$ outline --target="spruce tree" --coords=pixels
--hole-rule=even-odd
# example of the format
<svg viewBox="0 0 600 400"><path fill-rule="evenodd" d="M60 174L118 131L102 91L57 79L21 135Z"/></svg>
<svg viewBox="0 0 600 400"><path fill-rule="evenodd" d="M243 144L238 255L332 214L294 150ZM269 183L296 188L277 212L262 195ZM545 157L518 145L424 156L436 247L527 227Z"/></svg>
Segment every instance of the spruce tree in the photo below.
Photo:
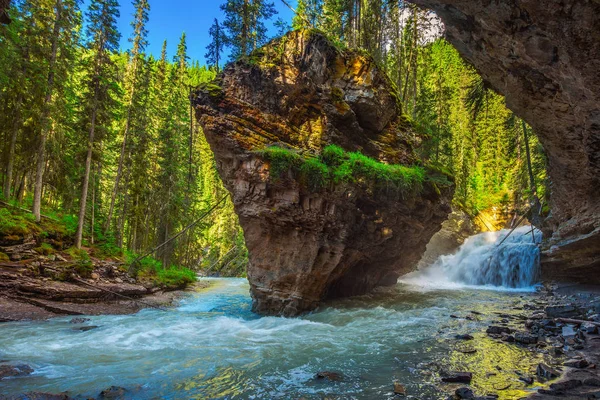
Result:
<svg viewBox="0 0 600 400"><path fill-rule="evenodd" d="M205 56L207 64L214 67L217 72L220 70L221 55L227 43L227 37L222 26L220 25L219 21L215 17L214 22L209 31L209 34L211 38L211 43L207 47L207 52Z"/></svg>
<svg viewBox="0 0 600 400"><path fill-rule="evenodd" d="M249 55L249 53L264 44L267 40L267 29L264 23L278 13L273 3L262 0L227 0L225 4L221 5L221 8L225 14L225 20L223 24L227 33L227 43L231 50L231 59L237 59Z"/></svg>
<svg viewBox="0 0 600 400"><path fill-rule="evenodd" d="M86 47L90 56L86 66L87 71L86 90L84 100L84 114L83 123L88 129L87 152L81 194L77 228L75 242L77 248L81 249L86 212L87 200L95 139L98 133L105 135L110 128L111 117L110 113L114 106L115 76L114 64L111 58L112 53L116 52L118 48L120 35L117 29L116 21L119 16L117 0L92 0L87 13L87 25L86 32L87 38Z"/></svg>

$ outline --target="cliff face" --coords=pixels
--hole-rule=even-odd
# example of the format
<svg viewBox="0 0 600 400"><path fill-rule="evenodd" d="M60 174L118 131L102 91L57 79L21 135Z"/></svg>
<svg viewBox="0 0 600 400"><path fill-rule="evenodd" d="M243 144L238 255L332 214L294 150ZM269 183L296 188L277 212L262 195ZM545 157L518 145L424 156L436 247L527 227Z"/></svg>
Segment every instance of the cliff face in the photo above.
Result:
<svg viewBox="0 0 600 400"><path fill-rule="evenodd" d="M412 0L413 2L435 10L446 24L448 40L455 45L459 52L477 68L484 78L499 92L505 95L508 106L533 127L548 155L552 198L552 214L545 223L545 241L542 260L542 270L546 278L600 283L600 169L600 17L600 3L596 0L524 0L502 1L480 0Z"/></svg>
<svg viewBox="0 0 600 400"><path fill-rule="evenodd" d="M255 311L267 314L295 315L313 309L324 299L365 293L377 286L394 284L398 276L414 268L432 235L438 230L449 212L453 186L446 176L426 168L408 166L416 161L412 150L418 139L403 116L392 86L370 58L357 53L339 50L319 34L304 31L291 33L257 52L248 60L230 64L216 81L201 88L193 98L199 121L217 160L217 167L226 187L232 194L234 205L244 231L250 259L248 274ZM332 143L341 147L325 147Z"/></svg>

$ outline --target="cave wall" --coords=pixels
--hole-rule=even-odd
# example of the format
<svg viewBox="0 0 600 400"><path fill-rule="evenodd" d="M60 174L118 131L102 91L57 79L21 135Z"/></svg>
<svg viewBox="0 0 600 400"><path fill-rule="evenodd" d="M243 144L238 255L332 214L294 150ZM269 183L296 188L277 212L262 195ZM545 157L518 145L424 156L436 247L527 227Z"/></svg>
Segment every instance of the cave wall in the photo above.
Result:
<svg viewBox="0 0 600 400"><path fill-rule="evenodd" d="M551 215L544 223L545 238L542 261L542 272L545 278L600 283L600 161L600 0L509 0L411 0L416 4L432 9L440 16L446 25L446 37L458 50L465 59L474 65L488 84L506 97L507 106L532 126L544 147L548 157L551 195Z"/></svg>

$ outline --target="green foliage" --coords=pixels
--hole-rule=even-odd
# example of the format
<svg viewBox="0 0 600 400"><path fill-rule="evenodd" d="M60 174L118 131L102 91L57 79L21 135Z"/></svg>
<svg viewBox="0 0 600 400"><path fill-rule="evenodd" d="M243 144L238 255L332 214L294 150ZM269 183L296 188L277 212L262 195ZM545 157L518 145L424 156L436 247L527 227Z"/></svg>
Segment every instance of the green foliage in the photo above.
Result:
<svg viewBox="0 0 600 400"><path fill-rule="evenodd" d="M32 229L36 229L31 217L29 217L18 212L13 212L7 208L0 208L0 237L13 236L24 236L30 233Z"/></svg>
<svg viewBox="0 0 600 400"><path fill-rule="evenodd" d="M135 267L135 274L139 279L148 280L157 285L170 288L183 288L197 280L195 272L190 269L180 266L172 265L168 268L164 268L162 262L152 257L146 257L138 261ZM127 263L130 264L137 258L136 254L126 251Z"/></svg>
<svg viewBox="0 0 600 400"><path fill-rule="evenodd" d="M38 247L34 248L35 251L39 254L43 255L47 255L54 254L55 252L54 248L49 244L47 243L43 243Z"/></svg>
<svg viewBox="0 0 600 400"><path fill-rule="evenodd" d="M7 254L0 251L0 261L9 261L10 259L8 255Z"/></svg>
<svg viewBox="0 0 600 400"><path fill-rule="evenodd" d="M417 166L392 165L383 163L366 156L359 152L346 152L340 146L331 145L324 148L320 157L304 156L293 150L274 146L255 152L262 158L269 162L270 172L275 182L285 177L290 173L297 177L301 184L312 191L319 191L331 184L351 183L394 191L398 193L418 192L422 187L425 177L425 170Z"/></svg>

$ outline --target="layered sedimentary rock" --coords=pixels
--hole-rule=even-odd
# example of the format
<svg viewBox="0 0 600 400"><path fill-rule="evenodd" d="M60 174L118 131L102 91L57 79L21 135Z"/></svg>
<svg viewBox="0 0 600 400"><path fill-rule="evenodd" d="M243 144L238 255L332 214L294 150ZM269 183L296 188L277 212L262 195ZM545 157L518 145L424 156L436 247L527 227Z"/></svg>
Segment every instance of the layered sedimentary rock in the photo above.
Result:
<svg viewBox="0 0 600 400"><path fill-rule="evenodd" d="M394 284L398 276L414 268L432 235L439 230L450 209L453 185L446 176L422 167L399 167L390 172L384 165L411 165L418 162L412 151L419 139L402 113L393 87L371 58L358 53L338 49L318 33L304 31L292 33L256 52L248 59L229 64L215 82L203 86L192 98L199 120L216 159L218 170L232 198L244 232L249 254L248 276L255 311L267 314L293 315L314 309L324 299L365 293L378 286ZM375 160L362 159L359 155L342 152L346 165L328 166L321 160L323 148L331 144L339 145L347 152L359 151ZM363 168L374 174L372 180L350 172ZM270 157L267 149L277 150Z"/></svg>
<svg viewBox="0 0 600 400"><path fill-rule="evenodd" d="M545 241L542 260L542 270L546 278L564 279L600 283L600 17L600 3L596 0L524 0L502 1L480 0L413 0L413 2L435 10L446 24L448 39L467 60L471 62L494 89L505 95L508 106L532 126L548 154L551 183L552 213L545 223Z"/></svg>

